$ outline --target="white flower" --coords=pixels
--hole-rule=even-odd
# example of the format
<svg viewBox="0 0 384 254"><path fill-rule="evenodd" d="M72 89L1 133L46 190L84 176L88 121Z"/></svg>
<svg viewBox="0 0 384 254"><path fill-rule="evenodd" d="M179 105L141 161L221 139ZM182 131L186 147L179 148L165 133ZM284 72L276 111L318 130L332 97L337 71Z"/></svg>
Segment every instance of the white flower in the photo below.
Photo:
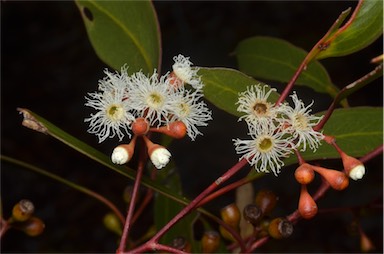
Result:
<svg viewBox="0 0 384 254"><path fill-rule="evenodd" d="M166 166L170 160L171 154L166 148L159 146L152 151L150 155L150 158L152 162L157 169L160 169Z"/></svg>
<svg viewBox="0 0 384 254"><path fill-rule="evenodd" d="M305 107L303 102L298 98L295 92L291 96L292 100L294 104L294 108L288 107L285 113L288 118L288 123L290 126L288 131L290 131L295 139L297 139L296 147L303 145L301 151L306 151L306 145L308 144L310 148L315 152L324 137L324 135L320 132L313 130L313 127L320 121L322 117L318 117L310 114L311 110L310 108L313 104L313 100L309 106Z"/></svg>
<svg viewBox="0 0 384 254"><path fill-rule="evenodd" d="M89 97L86 97L87 102L84 104L99 111L95 114L91 114L91 118L86 118L84 122L89 122L89 127L88 132L95 134L98 136L100 143L109 137L111 138L117 135L120 141L124 138L124 133L130 135L129 131L131 123L135 118L129 111L131 108L127 99L126 89L120 82L120 75L113 76L113 75L99 82L104 90L103 92L88 93Z"/></svg>
<svg viewBox="0 0 384 254"><path fill-rule="evenodd" d="M130 78L127 73L127 68L125 65L121 67L121 71L120 73L116 71L115 73L111 72L107 69L103 70L106 75L102 80L99 80L99 84L98 89L101 91L112 91L117 89L118 90L120 89L128 91L129 80Z"/></svg>
<svg viewBox="0 0 384 254"><path fill-rule="evenodd" d="M166 124L169 122L169 113L172 112L174 92L170 85L168 80L165 75L158 79L158 75L155 70L151 77L147 77L141 71L132 75L130 80L132 89L129 94L130 96L130 104L131 106L139 117L144 117L148 121L151 126Z"/></svg>
<svg viewBox="0 0 384 254"><path fill-rule="evenodd" d="M280 171L280 169L284 164L281 158L287 157L292 151L292 145L291 139L287 136L285 132L280 131L276 131L276 128L271 128L272 125L263 125L258 128L250 128L250 134L252 140L242 140L238 139L234 140L235 149L238 154L243 154L241 158L245 158L251 165L255 165L256 170L259 172L267 172L272 171L276 176Z"/></svg>
<svg viewBox="0 0 384 254"><path fill-rule="evenodd" d="M202 90L203 84L200 78L197 73L199 70L199 68L193 68L195 69L191 69L192 63L189 59L189 57L184 57L183 55L179 54L179 55L174 57L173 59L175 62L172 67L173 68L173 72L176 76L179 79L183 82L191 85L194 89L198 90Z"/></svg>
<svg viewBox="0 0 384 254"><path fill-rule="evenodd" d="M270 125L274 123L274 121L280 121L277 117L279 112L285 108L284 104L276 108L272 103L268 102L268 98L272 92L277 90L272 88L266 91L268 87L267 85L261 87L261 84L248 87L247 86L247 90L239 94L239 98L237 104L239 104L237 111L245 113L245 115L241 116L239 120L245 119L250 127L260 128L260 126Z"/></svg>
<svg viewBox="0 0 384 254"><path fill-rule="evenodd" d="M185 87L181 87L175 97L173 111L175 115L173 120L177 121L177 120L181 121L186 125L187 129L187 133L189 137L194 141L197 135L202 134L196 127L203 126L208 126L207 121L212 119L212 112L208 109L206 104L198 99L202 97L202 95L196 91L192 92L189 90L183 88Z"/></svg>

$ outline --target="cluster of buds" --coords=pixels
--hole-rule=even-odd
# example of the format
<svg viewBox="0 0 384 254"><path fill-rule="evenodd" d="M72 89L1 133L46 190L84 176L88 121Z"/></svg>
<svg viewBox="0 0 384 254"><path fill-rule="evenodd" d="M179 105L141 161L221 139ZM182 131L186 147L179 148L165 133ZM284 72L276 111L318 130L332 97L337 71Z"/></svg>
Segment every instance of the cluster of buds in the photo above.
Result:
<svg viewBox="0 0 384 254"><path fill-rule="evenodd" d="M254 202L246 205L241 214L236 204L231 204L221 209L221 219L234 230L238 232L241 216L254 227L254 237L259 237L270 236L276 239L281 239L289 237L293 232L293 224L285 218L281 217L272 217L271 213L275 209L278 199L274 192L267 190L261 190L257 192ZM220 232L225 239L232 241L234 240L227 230L220 226Z"/></svg>
<svg viewBox="0 0 384 254"><path fill-rule="evenodd" d="M300 165L295 172L295 178L297 182L301 184L301 189L298 210L301 216L306 219L310 219L316 215L318 210L317 204L313 198L309 193L306 186L313 181L316 173L320 175L324 181L328 183L331 188L340 191L346 189L349 184L349 179L358 180L362 178L365 173L365 166L357 159L348 155L339 148L332 137L326 136L324 141L334 146L339 153L343 164L344 170L340 171L317 166L301 161Z"/></svg>
<svg viewBox="0 0 384 254"><path fill-rule="evenodd" d="M33 203L29 200L25 199L21 199L17 204L15 204L12 210L12 215L7 222L9 227L19 230L23 231L25 233L30 236L37 236L41 234L44 230L45 226L44 222L39 218L34 215L35 208Z"/></svg>
<svg viewBox="0 0 384 254"><path fill-rule="evenodd" d="M129 144L122 144L116 147L112 154L112 161L117 164L125 164L132 158L137 138L143 138L148 150L149 157L156 168L161 169L169 162L171 154L166 148L149 140L148 133L153 132L159 132L175 138L182 138L187 135L193 140L202 133L197 128L201 126L207 126L207 121L212 119L210 111L202 100L203 94L203 85L200 78L197 74L199 68L192 68L189 58L179 55L174 58L173 71L160 77L156 70L149 76L144 75L141 71L131 75L127 74L127 68L123 66L120 73L112 73L106 70L106 77L99 81L99 92L89 93L85 105L93 108L98 111L85 120L90 125L88 132L96 134L100 142L118 135L120 142L126 134L131 138Z"/></svg>

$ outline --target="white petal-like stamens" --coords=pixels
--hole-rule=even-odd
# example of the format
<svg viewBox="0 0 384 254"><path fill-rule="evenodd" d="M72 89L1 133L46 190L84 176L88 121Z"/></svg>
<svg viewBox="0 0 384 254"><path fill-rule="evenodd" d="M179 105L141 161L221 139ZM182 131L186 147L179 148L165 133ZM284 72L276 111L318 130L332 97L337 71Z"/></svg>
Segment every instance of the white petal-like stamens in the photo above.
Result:
<svg viewBox="0 0 384 254"><path fill-rule="evenodd" d="M169 162L171 155L171 154L168 150L163 147L159 147L159 148L154 149L150 155L150 158L152 162L157 169L160 169L166 166Z"/></svg>
<svg viewBox="0 0 384 254"><path fill-rule="evenodd" d="M199 90L201 90L203 86L203 82L202 84L201 79L197 73L199 70L199 68L191 68L192 64L192 63L189 59L189 57L184 57L183 55L180 54L172 59L176 62L172 65L173 71L177 78L181 80L181 81L191 85L194 89Z"/></svg>

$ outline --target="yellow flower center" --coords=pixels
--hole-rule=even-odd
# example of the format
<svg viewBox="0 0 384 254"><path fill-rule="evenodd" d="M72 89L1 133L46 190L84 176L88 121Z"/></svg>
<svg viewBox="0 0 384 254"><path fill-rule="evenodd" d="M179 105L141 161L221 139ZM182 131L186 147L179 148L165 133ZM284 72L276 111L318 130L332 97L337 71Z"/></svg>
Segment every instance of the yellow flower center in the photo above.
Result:
<svg viewBox="0 0 384 254"><path fill-rule="evenodd" d="M188 104L184 103L180 103L179 108L180 112L179 110L179 113L181 117L185 117L189 115L190 113L190 108Z"/></svg>
<svg viewBox="0 0 384 254"><path fill-rule="evenodd" d="M293 122L294 122L294 126L299 129L302 130L306 130L308 127L308 121L307 117L303 116L305 115L300 114L296 114L294 117Z"/></svg>
<svg viewBox="0 0 384 254"><path fill-rule="evenodd" d="M152 93L147 97L146 101L147 105L152 108L157 108L161 107L164 101L164 99L162 95L158 93Z"/></svg>
<svg viewBox="0 0 384 254"><path fill-rule="evenodd" d="M267 113L268 107L266 104L267 103L260 102L258 102L254 104L253 108L254 112L258 115L265 115Z"/></svg>
<svg viewBox="0 0 384 254"><path fill-rule="evenodd" d="M119 105L112 104L107 110L107 114L109 118L115 121L117 121L123 118L124 113L124 109Z"/></svg>
<svg viewBox="0 0 384 254"><path fill-rule="evenodd" d="M273 142L271 138L267 136L262 138L259 141L258 146L260 151L262 152L266 152L270 151L273 147Z"/></svg>

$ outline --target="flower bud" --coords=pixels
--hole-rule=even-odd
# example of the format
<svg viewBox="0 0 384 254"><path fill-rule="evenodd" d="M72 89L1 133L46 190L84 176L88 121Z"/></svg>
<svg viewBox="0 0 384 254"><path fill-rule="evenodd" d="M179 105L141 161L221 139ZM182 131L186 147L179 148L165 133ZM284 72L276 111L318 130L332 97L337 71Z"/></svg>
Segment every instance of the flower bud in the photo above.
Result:
<svg viewBox="0 0 384 254"><path fill-rule="evenodd" d="M217 231L209 230L211 231L206 231L203 236L201 241L202 247L202 252L205 253L213 253L217 251L219 247L220 243L220 236Z"/></svg>
<svg viewBox="0 0 384 254"><path fill-rule="evenodd" d="M221 212L221 217L224 222L233 228L237 228L239 225L241 217L240 211L236 204L233 203L221 209L220 214Z"/></svg>
<svg viewBox="0 0 384 254"><path fill-rule="evenodd" d="M132 131L135 135L140 136L147 134L147 133L149 130L149 125L145 118L141 117L136 119L135 120L132 124Z"/></svg>
<svg viewBox="0 0 384 254"><path fill-rule="evenodd" d="M12 214L12 218L16 221L22 222L28 220L34 212L34 205L30 200L24 199L20 201L13 207Z"/></svg>
<svg viewBox="0 0 384 254"><path fill-rule="evenodd" d="M343 152L340 153L342 160L345 172L351 179L356 180L362 179L365 173L365 168L362 162L357 159L348 155Z"/></svg>
<svg viewBox="0 0 384 254"><path fill-rule="evenodd" d="M135 141L137 139L133 138L129 144L125 144L117 146L113 151L111 157L112 162L116 164L121 165L126 163L129 162L133 155L134 151Z"/></svg>
<svg viewBox="0 0 384 254"><path fill-rule="evenodd" d="M295 172L295 177L298 183L303 184L308 184L313 181L313 180L315 176L313 169L311 168L309 164L305 163L304 163L298 167Z"/></svg>
<svg viewBox="0 0 384 254"><path fill-rule="evenodd" d="M28 235L34 237L32 236L37 236L41 234L44 231L45 225L41 219L36 217L31 217L20 226L20 229Z"/></svg>
<svg viewBox="0 0 384 254"><path fill-rule="evenodd" d="M255 199L255 203L261 210L263 214L267 214L271 212L275 207L277 203L278 198L277 197L272 191L268 190L260 190L257 194Z"/></svg>
<svg viewBox="0 0 384 254"><path fill-rule="evenodd" d="M110 230L118 235L121 235L122 233L122 226L120 221L114 213L108 213L104 216L103 221L103 222L106 228Z"/></svg>
<svg viewBox="0 0 384 254"><path fill-rule="evenodd" d="M230 232L226 231L228 230L224 228L224 227L220 225L219 228L220 233L223 237L223 238L233 242L237 241L235 239ZM238 232L239 230L239 228L237 227L232 229L234 229L234 230Z"/></svg>
<svg viewBox="0 0 384 254"><path fill-rule="evenodd" d="M156 132L162 133L169 136L173 138L180 139L184 137L187 133L187 128L185 124L181 121L176 121L169 123L167 126L163 126L159 128L152 128L149 130Z"/></svg>
<svg viewBox="0 0 384 254"><path fill-rule="evenodd" d="M280 217L272 220L269 224L268 231L270 236L276 239L280 239L289 237L293 232L293 224L289 221L286 219Z"/></svg>
<svg viewBox="0 0 384 254"><path fill-rule="evenodd" d="M255 227L260 221L262 217L262 212L260 208L257 205L253 204L248 204L248 205L244 207L243 214L244 219L250 223Z"/></svg>
<svg viewBox="0 0 384 254"><path fill-rule="evenodd" d="M364 253L373 251L375 248L375 247L372 242L365 233L361 230L360 231L360 247L362 252L364 252Z"/></svg>
<svg viewBox="0 0 384 254"><path fill-rule="evenodd" d="M189 242L183 237L177 237L173 239L171 244L170 246L176 249L186 252L191 252L191 246Z"/></svg>
<svg viewBox="0 0 384 254"><path fill-rule="evenodd" d="M341 172L336 170L323 168L323 167L312 166L313 170L314 170L322 176L330 185L333 189L338 190L342 190L348 187L349 183L349 182L348 178L344 172Z"/></svg>
<svg viewBox="0 0 384 254"><path fill-rule="evenodd" d="M301 186L301 191L299 201L299 205L298 210L301 216L306 219L310 219L316 215L318 210L317 204L315 202L312 197L308 192L305 184Z"/></svg>
<svg viewBox="0 0 384 254"><path fill-rule="evenodd" d="M153 145L149 150L148 152L151 160L154 165L157 169L160 169L166 166L170 160L171 154L167 149L162 146L158 145Z"/></svg>

